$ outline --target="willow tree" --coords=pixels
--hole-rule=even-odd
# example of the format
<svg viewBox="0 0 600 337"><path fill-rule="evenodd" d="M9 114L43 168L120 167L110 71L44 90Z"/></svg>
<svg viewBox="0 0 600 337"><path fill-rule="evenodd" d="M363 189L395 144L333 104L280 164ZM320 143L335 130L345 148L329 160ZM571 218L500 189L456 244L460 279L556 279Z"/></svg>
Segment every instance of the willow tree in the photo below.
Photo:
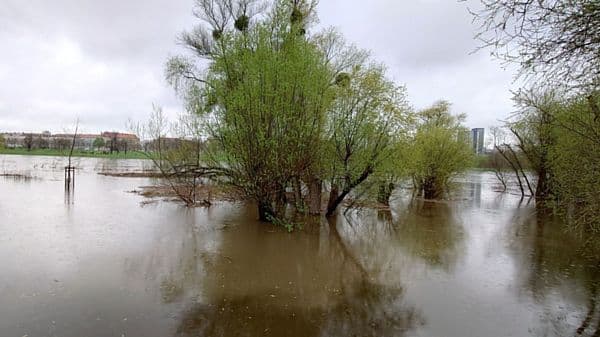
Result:
<svg viewBox="0 0 600 337"><path fill-rule="evenodd" d="M393 194L400 182L410 177L409 170L411 147L411 139L410 135L413 130L414 122L412 112L405 117L407 117L402 129L395 133L391 153L390 155L375 172L374 180L376 180L376 201L385 206L389 206Z"/></svg>
<svg viewBox="0 0 600 337"><path fill-rule="evenodd" d="M472 164L473 154L469 143L468 130L462 125L465 115L454 115L450 113L450 103L441 100L429 108L421 111L416 115L419 120L412 142L412 148L409 158L408 170L413 179L417 191L427 199L434 199L442 197L447 190L448 182L454 175L467 169Z"/></svg>
<svg viewBox="0 0 600 337"><path fill-rule="evenodd" d="M589 246L586 252L596 257L600 257L600 244L598 239L600 235L600 195L598 191L600 187L600 176L598 172L600 168L600 121L590 107L589 98L581 96L564 102L555 110L554 119L556 141L549 150L549 162L552 169L552 200L558 213L564 217L569 227L576 230L588 239ZM600 94L592 97L596 104L600 104Z"/></svg>
<svg viewBox="0 0 600 337"><path fill-rule="evenodd" d="M336 78L335 99L328 117L328 127L330 154L329 165L330 175L329 179L331 186L326 215L331 216L337 208L354 189L383 167L385 162L391 160L396 144L396 136L400 133L409 111L403 87L399 87L385 77L385 71L382 66L373 64L354 65L351 73L340 73Z"/></svg>
<svg viewBox="0 0 600 337"><path fill-rule="evenodd" d="M555 126L553 122L555 113L560 106L559 97L553 91L539 92L532 90L521 90L514 98L519 110L506 124L516 141L516 146L521 154L526 158L527 168L531 170L536 179L536 183L532 186L518 157L509 144L505 145L511 150L514 160L521 171L521 175L526 182L530 191L541 204L552 194L552 168L550 164L549 152L556 142L554 134Z"/></svg>
<svg viewBox="0 0 600 337"><path fill-rule="evenodd" d="M520 74L531 81L536 90L527 92L516 97L521 108L525 107L526 114L518 116L511 124L511 130L518 140L518 147L526 154L538 176L537 197L555 205L558 213L566 217L568 223L577 228L585 229L586 233L598 233L599 212L597 196L597 170L599 166L597 154L600 113L600 52L600 2L593 0L480 0L483 6L473 15L481 27L477 37L483 42L482 47L491 47L493 55L520 66Z"/></svg>
<svg viewBox="0 0 600 337"><path fill-rule="evenodd" d="M192 50L192 57L175 57L168 61L167 78L184 98L188 111L203 119L202 129L208 139L201 163L211 172L220 171L225 182L235 185L258 204L259 219L270 221L283 218L288 204L295 204L297 210L304 210L304 200L308 197L310 214L321 213L321 195L325 180L332 186L326 215L332 215L348 194L379 170L390 157L406 108L404 89L396 86L386 78L383 67L370 63L367 53L345 43L339 34L330 29L317 34L310 34L311 24L315 22L316 0L277 0L268 8L253 0L197 0L195 14L204 21L194 30L182 36L182 42ZM294 191L293 203L288 192L290 188Z"/></svg>
<svg viewBox="0 0 600 337"><path fill-rule="evenodd" d="M209 148L204 159L207 165L222 168L229 182L239 187L253 200L257 201L260 220L269 220L282 216L286 202L286 187L303 176L317 162L327 108L331 99L331 73L317 45L306 36L315 2L303 1L279 1L261 15L253 17L258 8L250 1L224 2L203 0L197 2L198 14L206 24L183 36L184 43L209 64L202 72L193 60L177 57L170 60L168 66L168 77L184 96L190 110L203 117L205 130L210 140L218 145Z"/></svg>

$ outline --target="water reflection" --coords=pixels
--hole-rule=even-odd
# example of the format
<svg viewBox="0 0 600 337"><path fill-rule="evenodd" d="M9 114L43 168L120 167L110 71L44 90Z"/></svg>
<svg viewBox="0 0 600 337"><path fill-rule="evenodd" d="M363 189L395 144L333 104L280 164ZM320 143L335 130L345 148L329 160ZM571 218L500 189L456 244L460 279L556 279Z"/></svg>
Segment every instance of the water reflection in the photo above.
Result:
<svg viewBox="0 0 600 337"><path fill-rule="evenodd" d="M223 336L237 335L242 336L272 335L277 336L401 336L425 321L414 307L405 303L403 299L403 287L399 284L390 285L381 282L369 272L337 230L335 223L308 223L305 232L289 234L281 229L251 222L250 214L242 214L238 221L243 221L245 226L221 231L219 248L216 259L203 259L200 263L207 273L197 279L200 294L185 312L177 329L178 335ZM196 251L182 255L196 255ZM367 263L370 270L374 263Z"/></svg>
<svg viewBox="0 0 600 337"><path fill-rule="evenodd" d="M482 197L482 177L480 176L470 176L469 179L468 185L469 195L470 199L475 207L481 207Z"/></svg>
<svg viewBox="0 0 600 337"><path fill-rule="evenodd" d="M158 202L140 207L141 196L127 192L152 182L148 179L99 176L96 172L108 170L143 170L144 162L83 159L78 163L76 204L64 191L62 158L1 157L8 172L30 172L36 179L25 182L8 179L0 180L0 262L3 266L0 281L0 336L231 336L404 336L439 337L488 336L597 336L600 318L598 284L600 267L580 254L581 240L564 233L559 222L537 214L534 205L511 195L493 192L493 174L474 172L456 181L459 186L451 201L436 203L414 200L401 191L395 198L390 211L364 210L346 212L333 219L307 222L303 229L291 234L282 229L257 222L254 206L236 203L217 203L209 209L187 209L174 203Z"/></svg>
<svg viewBox="0 0 600 337"><path fill-rule="evenodd" d="M68 187L67 187L65 182L64 197L64 204L68 207L74 203L75 190L74 186Z"/></svg>
<svg viewBox="0 0 600 337"><path fill-rule="evenodd" d="M408 253L421 259L429 265L449 271L456 266L464 252L465 231L450 205L445 202L437 202L414 199L409 199L399 209L395 240Z"/></svg>
<svg viewBox="0 0 600 337"><path fill-rule="evenodd" d="M600 261L596 261L587 257L578 247L583 247L584 241L571 233L565 232L559 221L550 215L537 212L530 208L517 208L515 212L513 226L508 228L508 235L512 237L511 248L518 270L519 296L533 298L537 303L545 308L544 315L549 322L557 322L565 320L572 322L570 326L555 324L540 328L537 334L600 336L600 314L597 309L597 303L599 299L598 289L600 282ZM577 305L567 306L561 304L561 298L571 298Z"/></svg>
<svg viewBox="0 0 600 337"><path fill-rule="evenodd" d="M327 307L317 306L313 307L299 306L293 303L285 304L272 300L270 294L258 294L254 296L246 296L220 299L217 303L202 303L194 305L184 316L177 330L177 335L192 336L257 336L261 335L284 336L403 336L417 325L423 324L423 319L411 308L404 308L401 303L402 289L390 288L361 282L353 289L343 289Z"/></svg>

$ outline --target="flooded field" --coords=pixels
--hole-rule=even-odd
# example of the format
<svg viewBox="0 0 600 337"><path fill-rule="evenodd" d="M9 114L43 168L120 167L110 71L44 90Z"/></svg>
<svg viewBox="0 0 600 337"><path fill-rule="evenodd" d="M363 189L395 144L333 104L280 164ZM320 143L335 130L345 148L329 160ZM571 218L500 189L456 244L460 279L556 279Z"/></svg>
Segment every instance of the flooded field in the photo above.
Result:
<svg viewBox="0 0 600 337"><path fill-rule="evenodd" d="M210 208L187 209L173 202L143 203L146 199L130 191L153 182L147 178L128 178L97 175L101 172L139 171L151 167L145 162L132 160L78 159L75 193L64 195L63 158L0 156L0 191L0 336L78 336L417 336L430 337L533 336L599 336L600 308L596 309L600 270L578 253L579 241L563 232L560 225L536 215L533 204L512 195L493 192L495 183L493 174L473 172L460 179L458 200L450 202L415 202L402 190L395 196L391 212L364 209L311 224L291 234L281 228L259 223L253 206L236 203L220 202Z"/></svg>

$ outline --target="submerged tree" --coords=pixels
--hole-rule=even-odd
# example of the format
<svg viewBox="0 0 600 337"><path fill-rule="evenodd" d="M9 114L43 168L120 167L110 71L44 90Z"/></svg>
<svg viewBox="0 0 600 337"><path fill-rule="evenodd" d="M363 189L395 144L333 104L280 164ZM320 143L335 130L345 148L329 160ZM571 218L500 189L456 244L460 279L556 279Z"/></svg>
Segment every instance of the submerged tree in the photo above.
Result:
<svg viewBox="0 0 600 337"><path fill-rule="evenodd" d="M309 213L317 214L321 211L321 193L325 180L329 180L331 191L326 215L332 215L347 195L373 173L387 156L406 105L403 90L386 79L383 67L369 63L366 53L344 43L340 36L330 29L312 36L308 31L315 18L315 0L276 1L270 8L258 6L258 2L249 0L226 1L198 0L196 14L204 23L190 33L184 34L182 40L202 62L193 58L175 57L168 61L167 78L184 98L189 112L203 119L202 129L211 144L204 152L202 161L205 166L220 170L224 181L236 186L257 203L260 220L274 221L286 216L287 206L291 204L299 211L305 211L307 197Z"/></svg>
<svg viewBox="0 0 600 337"><path fill-rule="evenodd" d="M206 131L211 140L217 144L206 155L204 159L208 165L223 168L230 183L240 187L248 197L257 202L261 219L266 220L283 215L286 202L286 188L291 181L298 180L317 162L326 111L331 98L330 73L317 46L304 37L305 20L290 19L292 13L302 12L302 17L308 18L312 13L303 11L312 8L309 2L291 3L280 1L265 15L265 19L246 25L244 15L249 17L253 8L251 1L238 1L236 7L242 14L235 19L235 11L221 6L217 1L200 1L197 6L204 13L200 16L219 34L211 37L199 29L184 36L184 42L199 55L208 60L210 65L205 74L201 74L191 61L180 58L171 59L168 66L168 77L177 88L181 89L191 110L204 118ZM236 21L233 28L229 21Z"/></svg>
<svg viewBox="0 0 600 337"><path fill-rule="evenodd" d="M131 129L147 142L143 153L152 161L171 192L181 201L190 207L199 206L211 206L210 189L207 194L200 195L198 190L203 183L203 179L215 177L221 175L221 170L204 166L200 159L205 145L189 120L193 115L188 116L172 124L167 119L161 107L155 106L149 120L143 124L130 125ZM166 137L170 133L174 134L178 137Z"/></svg>
<svg viewBox="0 0 600 337"><path fill-rule="evenodd" d="M493 150L490 156L488 165L493 171L497 179L502 185L502 192L506 192L509 177L507 172L510 170L510 165L505 158L500 147L501 145L506 143L506 133L504 129L500 127L496 126L489 127L490 133L492 137L490 142Z"/></svg>
<svg viewBox="0 0 600 337"><path fill-rule="evenodd" d="M409 114L405 126L407 128L394 134L395 137L390 154L375 173L374 179L376 183L376 201L383 205L389 206L393 193L401 182L409 176L409 161L411 148L410 133L412 124L413 126L412 114Z"/></svg>
<svg viewBox="0 0 600 337"><path fill-rule="evenodd" d="M600 121L590 107L590 103L588 97L578 97L562 104L555 114L554 118L556 141L554 145L549 151L549 159L552 169L552 199L558 212L566 219L569 226L588 238L588 253L596 257L600 257L600 247L598 239L600 232L600 180L599 172L600 168ZM596 103L600 105L600 94L593 97Z"/></svg>
<svg viewBox="0 0 600 337"><path fill-rule="evenodd" d="M596 0L505 0L481 0L482 10L473 13L480 26L478 37L483 43L482 47L491 47L493 54L509 62L518 63L521 67L521 74L533 81L535 90L522 90L515 97L522 114L514 116L508 125L517 139L517 149L527 160L537 179L536 198L546 205L554 205L554 209L567 220L569 227L578 229L590 237L590 242L597 242L600 203L596 197L598 188L597 174L600 163L598 158L600 107L599 92L600 86L600 3ZM596 248L589 250L596 257L600 256L598 245L594 244Z"/></svg>
<svg viewBox="0 0 600 337"><path fill-rule="evenodd" d="M406 103L404 89L396 86L390 81L385 78L384 71L381 66L371 65L366 67L356 66L351 73L343 73L337 77L336 99L328 116L328 130L331 153L329 180L331 184L330 194L327 209L327 215L332 215L347 195L381 168L383 164L389 161L394 153L396 142L406 121L409 110Z"/></svg>
<svg viewBox="0 0 600 337"><path fill-rule="evenodd" d="M552 193L551 181L552 177L552 169L549 162L549 151L555 143L553 127L553 117L558 105L557 97L554 92L548 92L540 93L533 90L519 92L514 98L520 110L506 123L508 128L516 140L516 145L521 154L526 158L528 167L536 177L535 185L530 183L522 163L510 145L505 145L512 153L514 162L519 168L531 194L535 196L538 201L542 202L548 198Z"/></svg>
<svg viewBox="0 0 600 337"><path fill-rule="evenodd" d="M409 161L409 170L418 193L423 195L427 199L434 199L442 197L448 186L450 178L468 168L472 164L473 153L469 146L468 131L462 124L465 115L452 115L449 110L451 105L444 100L436 103L431 107L418 113L419 122L412 144L412 149Z"/></svg>

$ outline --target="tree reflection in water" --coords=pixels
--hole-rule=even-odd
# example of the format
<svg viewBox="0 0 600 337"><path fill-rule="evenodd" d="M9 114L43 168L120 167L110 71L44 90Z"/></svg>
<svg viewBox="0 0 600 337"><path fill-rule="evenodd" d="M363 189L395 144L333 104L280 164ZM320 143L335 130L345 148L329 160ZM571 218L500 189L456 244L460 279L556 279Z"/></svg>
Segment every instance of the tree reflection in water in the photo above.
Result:
<svg viewBox="0 0 600 337"><path fill-rule="evenodd" d="M399 283L389 284L382 281L379 271L390 269L382 264L388 264L394 260L381 255L371 256L367 260L358 258L359 249L348 243L344 235L337 230L339 226L349 226L344 219L329 223L325 221L306 225L305 230L290 235L281 229L252 221L252 214L248 214L238 223L245 223L234 230L220 231L220 241L218 251L213 254L219 258L197 260L203 267L187 272L178 273L180 278L195 275L199 294L183 313L175 335L184 336L255 336L260 335L283 336L401 336L424 323L422 316L415 308L405 303L402 288ZM182 248L194 250L193 235L186 235L191 244L181 244ZM176 277L170 276L171 283L182 284ZM179 255L202 256L197 252ZM184 263L180 266L188 270L189 263ZM196 275L195 270L205 270Z"/></svg>
<svg viewBox="0 0 600 337"><path fill-rule="evenodd" d="M448 203L415 199L409 199L400 204L398 218L396 222L396 242L401 246L403 250L411 255L421 259L429 265L441 268L446 271L451 271L457 264L464 252L465 233L462 225L455 215L452 208Z"/></svg>
<svg viewBox="0 0 600 337"><path fill-rule="evenodd" d="M253 296L246 296L229 299L223 298L220 303L196 304L183 316L177 334L187 336L256 336L261 335L284 336L401 336L423 322L422 318L414 309L402 307L402 288L383 287L363 281L352 290L346 288L337 294L333 305L328 307L300 307L293 305L285 305L269 300L268 294Z"/></svg>
<svg viewBox="0 0 600 337"><path fill-rule="evenodd" d="M508 236L514 238L510 247L515 258L518 275L520 296L530 296L538 304L545 308L545 315L549 322L559 322L571 318L576 326L575 331L567 330L568 325L545 326L552 329L562 335L587 336L600 337L600 311L598 307L600 279L600 263L595 259L584 256L578 247L584 247L582 239L565 231L561 223L550 215L539 212L532 207L514 209L513 226L509 228ZM559 305L556 303L565 298L570 298L570 302L579 304L577 310ZM587 293L574 293L572 289L585 289ZM547 331L536 331L538 335L551 334ZM583 308L580 314L576 312Z"/></svg>

